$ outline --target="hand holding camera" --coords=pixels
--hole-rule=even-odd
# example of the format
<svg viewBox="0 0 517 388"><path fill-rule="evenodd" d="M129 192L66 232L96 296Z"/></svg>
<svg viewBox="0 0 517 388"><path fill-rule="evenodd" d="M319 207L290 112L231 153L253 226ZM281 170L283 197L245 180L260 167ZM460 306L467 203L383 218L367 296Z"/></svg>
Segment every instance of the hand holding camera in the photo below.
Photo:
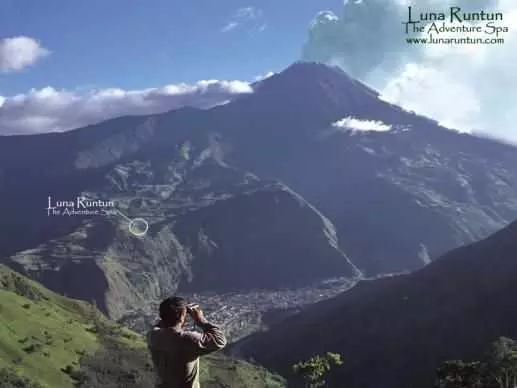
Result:
<svg viewBox="0 0 517 388"><path fill-rule="evenodd" d="M187 307L187 311L188 313L192 318L196 324L202 324L207 322L206 318L205 318L203 313L198 304L189 304Z"/></svg>

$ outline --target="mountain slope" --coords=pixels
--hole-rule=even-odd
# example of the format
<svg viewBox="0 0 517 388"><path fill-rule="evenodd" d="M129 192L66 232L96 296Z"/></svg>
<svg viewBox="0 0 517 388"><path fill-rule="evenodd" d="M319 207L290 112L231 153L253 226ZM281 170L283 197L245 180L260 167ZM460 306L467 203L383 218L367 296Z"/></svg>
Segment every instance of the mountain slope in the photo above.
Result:
<svg viewBox="0 0 517 388"><path fill-rule="evenodd" d="M196 243L201 226L197 217L214 214L210 229L223 231L227 237L216 256L236 265L255 248L250 240L234 252L227 240L235 229L234 243L242 238L256 199L259 213L274 214L274 201L260 201L259 193L278 181L289 188L293 205L300 196L306 204L283 216L286 241L275 255L287 267L296 267L298 252L290 251L294 237L323 250L312 251L314 279L333 270L337 251L347 263L343 275L357 274L356 268L368 275L418 269L447 250L485 237L517 217L517 153L515 147L446 130L433 121L410 113L380 100L376 92L349 77L340 70L316 64L295 64L284 71L255 85L256 92L210 110L184 109L163 114L139 117L124 117L62 134L5 137L0 143L0 204L8 204L2 208L0 256L30 267L23 257L34 255L65 257L49 247L82 233L87 217L48 217L46 210L48 195L57 200L72 200L79 195L113 200L121 211L129 217L144 217L151 225L147 249L158 254L161 263L154 263L145 250L135 254L134 238L120 234L127 226L127 220L117 215L108 219L111 225L82 242L84 257L123 257L116 274L141 267L136 256L141 255L152 262L144 272L153 277L172 278L169 284L160 281L150 294L157 295L173 291L181 274L190 271L189 260L200 263L207 259L202 250L183 242ZM214 210L228 206L223 213L233 213L241 201L229 199L249 191L257 192L249 201L247 217L229 222ZM365 123L380 121L392 130L384 132L353 130L350 126L340 127L334 124L347 116ZM335 229L334 249L323 243L327 223L327 219ZM256 240L272 244L272 233L263 221ZM319 219L317 237L307 234L314 219ZM115 288L127 289L126 280L122 277ZM263 259L262 273L269 271L267 261ZM37 278L38 268L25 272ZM189 258L191 247L198 256ZM182 234L182 241L176 241L176 233ZM155 269L159 268L169 268L160 274ZM308 223L301 226L296 220L301 219ZM93 295L79 295L90 300Z"/></svg>
<svg viewBox="0 0 517 388"><path fill-rule="evenodd" d="M252 95L205 113L211 123L223 122L225 133L233 151L225 158L229 163L240 165L261 177L274 177L281 180L315 206L335 224L342 247L351 256L358 267L370 274L418 269L430 258L436 257L455 247L486 237L517 217L517 151L514 147L448 130L431 120L408 112L379 100L377 93L356 82L339 70L311 64L296 64L282 73L270 78ZM372 122L379 122L392 128L389 132L362 131L332 126L335 122L348 117L372 127Z"/></svg>
<svg viewBox="0 0 517 388"><path fill-rule="evenodd" d="M195 259L192 266L193 280L187 284L180 285L180 290L211 290L228 291L254 289L277 289L303 287L315 281L338 276L359 277L360 273L339 248L334 225L306 202L282 184L240 195L199 210L191 212L178 219L174 228L179 240L189 247Z"/></svg>
<svg viewBox="0 0 517 388"><path fill-rule="evenodd" d="M0 265L0 375L5 377L1 371L10 370L44 387L58 388L73 387L75 381L71 376L83 376L96 379L102 376L103 380L87 380L97 381L104 386L126 372L148 375L138 384L129 386L143 388L152 388L154 377L148 366L147 352L143 339L138 335L116 325L103 318L91 305L63 297L51 292L40 285ZM235 383L235 387L249 388L284 387L283 379L258 366L219 355L203 358L201 364L202 372L201 379L204 386L215 388Z"/></svg>
<svg viewBox="0 0 517 388"><path fill-rule="evenodd" d="M179 181L173 190L162 185L144 184L130 174L132 183L122 182L120 176L112 175L110 179L118 181L114 186L125 185L122 191L112 190L110 198L120 198L119 203L129 202L125 214L135 214L148 220L151 226L146 236L137 237L129 233L127 222L124 218L100 218L87 222L68 235L45 243L33 249L20 252L6 259L5 263L14 269L37 280L56 292L87 301L95 301L98 307L115 320L130 312L141 309L146 310L161 297L179 291L215 291L219 292L258 289L276 289L308 285L315 281L336 276L359 277L360 273L340 249L333 225L313 207L283 184L266 184L251 178L250 182L233 179L241 175L228 172L223 182L211 178L213 184L197 186L198 178L187 179L187 188ZM161 193L174 191L174 196L164 199ZM191 173L206 176L197 169ZM222 190L218 193L218 185L222 185Z"/></svg>
<svg viewBox="0 0 517 388"><path fill-rule="evenodd" d="M405 388L433 386L435 371L440 362L451 359L474 359L484 352L488 344L501 336L517 337L517 316L514 297L517 293L517 222L484 240L452 251L425 268L412 274L361 282L349 291L333 299L319 303L299 314L289 318L266 333L257 334L237 345L236 350L268 366L287 373L291 365L314 354L329 351L341 353L345 362L331 381L331 386Z"/></svg>
<svg viewBox="0 0 517 388"><path fill-rule="evenodd" d="M99 349L101 344L93 329L93 318L95 312L92 306L54 294L39 285L0 265L0 368L14 368L22 375L49 387L73 387L73 381L68 374L60 370L69 366L76 369L83 354L93 353ZM136 343L137 335L124 330L114 339L130 344Z"/></svg>

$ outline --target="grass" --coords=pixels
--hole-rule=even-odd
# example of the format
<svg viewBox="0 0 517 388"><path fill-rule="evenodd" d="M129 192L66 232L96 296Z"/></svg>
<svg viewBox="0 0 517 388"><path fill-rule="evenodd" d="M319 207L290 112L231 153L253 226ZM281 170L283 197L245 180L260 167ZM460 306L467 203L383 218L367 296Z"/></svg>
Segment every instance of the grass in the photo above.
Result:
<svg viewBox="0 0 517 388"><path fill-rule="evenodd" d="M286 386L285 382L282 378L271 373L264 368L239 360L232 359L218 355L202 358L200 362L200 374L201 386L209 388L223 387L232 388L281 388Z"/></svg>
<svg viewBox="0 0 517 388"><path fill-rule="evenodd" d="M73 380L61 369L76 369L82 356L96 351L100 345L93 325L95 313L93 306L57 295L35 282L25 278L1 265L0 266L0 369L7 368L16 370L20 375L51 388L64 387L73 387ZM121 341L128 343L134 342L134 337L120 329Z"/></svg>
<svg viewBox="0 0 517 388"><path fill-rule="evenodd" d="M110 322L91 305L55 294L41 285L20 275L0 264L0 376L11 376L15 374L39 384L45 388L74 388L74 381L71 376L84 365L79 361L88 359L101 368L92 373L106 373L106 336L113 343L121 344L125 351L121 353L124 363L132 363L135 365L118 365L112 364L108 369L110 376L120 375L127 368L140 372L152 374L152 370L146 372L144 360L147 353L143 337L121 326ZM204 388L276 388L285 387L283 380L260 367L241 361L230 359L220 355L212 355L201 359L201 383ZM143 355L130 360L135 353ZM112 359L117 360L117 354L111 354ZM148 384L137 387L147 388Z"/></svg>

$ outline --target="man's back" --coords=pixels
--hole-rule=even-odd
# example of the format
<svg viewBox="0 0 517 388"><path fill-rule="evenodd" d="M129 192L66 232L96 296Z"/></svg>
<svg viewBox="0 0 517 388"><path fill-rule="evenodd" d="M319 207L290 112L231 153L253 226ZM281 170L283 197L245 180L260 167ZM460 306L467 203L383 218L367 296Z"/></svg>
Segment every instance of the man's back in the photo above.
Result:
<svg viewBox="0 0 517 388"><path fill-rule="evenodd" d="M214 352L223 348L226 344L226 339L224 333L218 326L211 324L205 320L197 325L202 329L202 333L187 331L174 327L166 327L156 326L148 333L148 345L158 379L157 388L199 388L199 357Z"/></svg>

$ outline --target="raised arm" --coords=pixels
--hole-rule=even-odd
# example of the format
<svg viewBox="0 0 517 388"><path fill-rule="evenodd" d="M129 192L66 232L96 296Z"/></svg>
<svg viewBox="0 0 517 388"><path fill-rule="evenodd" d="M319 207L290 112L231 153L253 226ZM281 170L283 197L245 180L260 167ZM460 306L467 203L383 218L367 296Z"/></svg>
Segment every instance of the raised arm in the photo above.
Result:
<svg viewBox="0 0 517 388"><path fill-rule="evenodd" d="M194 332L186 332L185 336L188 341L188 345L187 346L189 358L196 358L222 349L227 345L227 340L223 329L218 326L207 321L200 309L195 309L191 314L196 324L202 331L202 333Z"/></svg>

